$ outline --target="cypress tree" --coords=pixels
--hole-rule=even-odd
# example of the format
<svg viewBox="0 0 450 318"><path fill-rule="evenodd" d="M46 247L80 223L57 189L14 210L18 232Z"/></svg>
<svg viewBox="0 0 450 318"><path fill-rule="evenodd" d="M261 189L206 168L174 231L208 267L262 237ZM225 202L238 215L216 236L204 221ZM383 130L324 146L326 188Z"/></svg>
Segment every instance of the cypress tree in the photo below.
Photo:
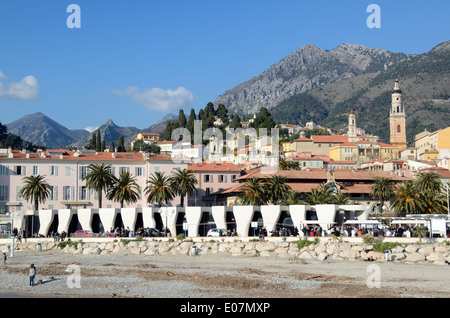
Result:
<svg viewBox="0 0 450 318"><path fill-rule="evenodd" d="M117 150L117 152L126 152L126 151L124 143L124 137L121 135L120 134L119 138Z"/></svg>
<svg viewBox="0 0 450 318"><path fill-rule="evenodd" d="M184 128L186 125L187 121L183 110L181 108L179 111L179 115L178 119L179 127Z"/></svg>
<svg viewBox="0 0 450 318"><path fill-rule="evenodd" d="M95 148L97 152L101 152L102 143L101 138L100 131L98 130L97 129L96 145L96 147Z"/></svg>

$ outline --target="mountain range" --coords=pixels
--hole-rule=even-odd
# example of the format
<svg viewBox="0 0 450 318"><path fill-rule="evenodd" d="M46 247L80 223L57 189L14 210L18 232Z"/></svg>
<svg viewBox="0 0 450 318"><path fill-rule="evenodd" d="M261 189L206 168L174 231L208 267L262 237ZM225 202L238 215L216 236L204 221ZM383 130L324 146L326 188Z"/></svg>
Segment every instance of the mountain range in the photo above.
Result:
<svg viewBox="0 0 450 318"><path fill-rule="evenodd" d="M407 137L410 145L413 141L414 135L426 129L433 131L449 126L450 120L450 41L446 41L423 54L392 53L388 51L354 44L344 44L332 50L327 51L310 44L304 46L272 66L268 70L233 88L226 91L215 100L215 105L223 104L232 112L243 114L252 114L262 107L266 107L278 122L303 125L310 120L326 127L346 130L349 112L353 109L357 117L357 125L368 133L380 136L382 141L389 142L389 111L391 104L391 95L395 79L399 79L403 94L407 119Z"/></svg>
<svg viewBox="0 0 450 318"><path fill-rule="evenodd" d="M313 121L323 126L345 131L349 113L352 109L356 114L358 127L365 129L366 133L380 136L382 141L389 141L389 111L391 103L391 94L395 79L399 79L403 93L407 118L407 135L409 143L413 142L414 135L426 129L432 131L449 126L450 119L450 41L446 41L423 54L411 54L397 53L355 44L344 44L332 50L325 50L310 44L303 46L260 74L226 91L214 101L214 105L224 104L230 114L237 113L241 115L255 114L262 107L266 107L278 122L304 125L307 121ZM50 148L67 146L82 147L88 144L92 133L82 129L71 130L66 128L40 113L25 116L7 125L8 131L36 144L45 145ZM143 130L133 127L119 127L110 119L98 128L107 145L113 140L116 144L120 135L124 136L127 146L139 132L150 133L162 133L167 123L179 119L173 114L169 114L153 125Z"/></svg>
<svg viewBox="0 0 450 318"><path fill-rule="evenodd" d="M92 134L96 133L99 129L102 139L106 141L107 147L113 141L117 147L119 135L124 135L125 145L129 146L138 133L161 133L165 130L165 125L177 117L173 114L169 114L154 124L147 128L142 130L134 127L121 127L116 125L112 119L108 119L104 124L91 132L84 129L76 129L72 130L65 127L43 114L39 112L38 113L27 115L13 122L6 125L9 133L20 136L24 139L38 145L42 145L51 148L81 148L89 144Z"/></svg>

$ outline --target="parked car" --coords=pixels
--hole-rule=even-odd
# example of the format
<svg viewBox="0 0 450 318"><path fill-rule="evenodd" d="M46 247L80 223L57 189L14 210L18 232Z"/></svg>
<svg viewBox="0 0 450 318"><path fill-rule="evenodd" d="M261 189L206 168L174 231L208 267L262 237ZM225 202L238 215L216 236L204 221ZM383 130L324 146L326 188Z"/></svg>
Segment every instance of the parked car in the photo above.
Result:
<svg viewBox="0 0 450 318"><path fill-rule="evenodd" d="M73 237L94 237L95 235L94 233L86 230L77 230L73 235Z"/></svg>
<svg viewBox="0 0 450 318"><path fill-rule="evenodd" d="M162 236L164 233L154 228L148 228L148 230L147 231L150 237L155 237Z"/></svg>
<svg viewBox="0 0 450 318"><path fill-rule="evenodd" d="M210 229L207 233L208 238L209 237L213 237L224 236L224 233L226 233L226 231L225 229L214 228Z"/></svg>

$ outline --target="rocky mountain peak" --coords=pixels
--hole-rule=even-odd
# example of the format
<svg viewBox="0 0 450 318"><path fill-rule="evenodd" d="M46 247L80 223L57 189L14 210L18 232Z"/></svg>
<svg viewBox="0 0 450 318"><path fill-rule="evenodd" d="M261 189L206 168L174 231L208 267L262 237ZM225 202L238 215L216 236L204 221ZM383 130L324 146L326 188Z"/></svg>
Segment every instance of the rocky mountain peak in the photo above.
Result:
<svg viewBox="0 0 450 318"><path fill-rule="evenodd" d="M227 107L230 113L250 114L256 112L263 106L270 110L283 100L297 94L331 83L356 76L368 71L373 72L382 70L408 57L403 54L397 54L384 50L380 50L360 45L346 43L334 49L329 51L320 48L312 44L308 44L300 48L272 66L266 71L239 85L225 92L214 101L215 106L221 103Z"/></svg>

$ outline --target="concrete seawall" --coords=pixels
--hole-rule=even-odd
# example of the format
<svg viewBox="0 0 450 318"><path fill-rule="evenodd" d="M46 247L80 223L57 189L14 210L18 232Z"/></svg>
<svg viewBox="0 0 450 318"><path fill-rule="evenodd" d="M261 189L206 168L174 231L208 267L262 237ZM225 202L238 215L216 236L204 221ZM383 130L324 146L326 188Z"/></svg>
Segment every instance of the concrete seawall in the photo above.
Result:
<svg viewBox="0 0 450 318"><path fill-rule="evenodd" d="M13 249L17 254L25 250L43 253L47 251L57 251L70 254L98 254L99 256L111 253L135 254L144 256L183 255L200 257L206 254L226 253L233 256L256 257L271 257L290 258L313 262L333 260L346 260L350 261L365 260L371 257L375 261L385 261L385 253L376 251L377 244L367 244L360 238L345 238L339 239L327 237L315 238L301 238L297 237L277 238L267 238L261 241L251 237L242 238L238 237L221 237L211 238L200 238L180 240L173 238L146 238L139 240L132 238L72 238L63 242L50 239L28 239L20 243L16 241ZM450 264L450 246L445 239L423 239L421 244L417 238L385 238L380 244L389 243L388 262L425 263L444 266ZM0 251L4 253L11 253L11 239L0 239Z"/></svg>

